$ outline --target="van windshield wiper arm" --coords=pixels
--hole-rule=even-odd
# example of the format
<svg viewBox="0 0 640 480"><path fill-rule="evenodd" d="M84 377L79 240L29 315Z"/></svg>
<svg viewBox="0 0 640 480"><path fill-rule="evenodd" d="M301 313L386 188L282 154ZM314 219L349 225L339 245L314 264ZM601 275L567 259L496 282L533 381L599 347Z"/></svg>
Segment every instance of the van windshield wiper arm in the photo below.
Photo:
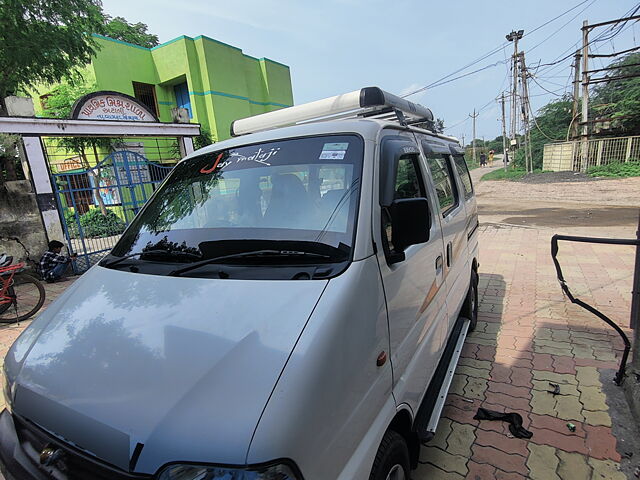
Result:
<svg viewBox="0 0 640 480"><path fill-rule="evenodd" d="M169 272L168 276L179 276L184 273L203 266L231 259L255 257L270 257L268 256L283 257L300 256L304 257L323 258L325 259L332 258L328 255L310 252L290 250L263 249L261 250L250 251L216 257L196 262L181 268Z"/></svg>
<svg viewBox="0 0 640 480"><path fill-rule="evenodd" d="M163 255L169 257L174 257L192 258L199 259L202 257L194 253L179 251L175 251L160 249L154 249L152 250L148 250L132 253L115 259L110 261L102 262L101 266L108 268L112 267L118 264L127 259L138 256L147 255Z"/></svg>

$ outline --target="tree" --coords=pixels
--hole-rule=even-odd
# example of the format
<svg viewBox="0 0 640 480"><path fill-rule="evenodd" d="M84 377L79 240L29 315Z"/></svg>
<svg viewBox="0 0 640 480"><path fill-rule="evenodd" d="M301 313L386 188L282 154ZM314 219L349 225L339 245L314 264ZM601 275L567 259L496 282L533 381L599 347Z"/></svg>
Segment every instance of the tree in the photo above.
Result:
<svg viewBox="0 0 640 480"><path fill-rule="evenodd" d="M16 135L0 134L0 186L6 181L12 181L24 178L22 174L22 170L20 164L18 146L18 142L20 142L20 137Z"/></svg>
<svg viewBox="0 0 640 480"><path fill-rule="evenodd" d="M54 2L47 0L2 0L0 7L0 109L4 110L4 98L40 83L50 83L59 82L62 77L72 81L77 73L78 68L90 62L98 47L92 33L104 33L104 20L100 0L62 0Z"/></svg>
<svg viewBox="0 0 640 480"><path fill-rule="evenodd" d="M158 36L147 32L148 25L140 22L134 24L128 22L124 17L111 17L107 15L105 18L105 34L110 37L116 39L144 47L151 48L159 44Z"/></svg>
<svg viewBox="0 0 640 480"><path fill-rule="evenodd" d="M557 141L565 141L567 137L572 115L572 98L568 95L552 101L538 110L537 114L531 122L530 129L531 146L533 166L534 169L541 169L543 160L543 150L546 143ZM524 168L525 164L524 148L520 148L516 153L514 160L515 166Z"/></svg>
<svg viewBox="0 0 640 480"><path fill-rule="evenodd" d="M597 120L599 118L604 121L594 124L594 131L609 135L636 135L640 134L640 89L640 53L633 53L618 61L614 62L609 66L614 68L606 73L608 77L627 77L598 84L594 87L590 104L590 118Z"/></svg>
<svg viewBox="0 0 640 480"><path fill-rule="evenodd" d="M444 134L445 128L444 120L440 118L437 118L434 123L433 128L434 133Z"/></svg>

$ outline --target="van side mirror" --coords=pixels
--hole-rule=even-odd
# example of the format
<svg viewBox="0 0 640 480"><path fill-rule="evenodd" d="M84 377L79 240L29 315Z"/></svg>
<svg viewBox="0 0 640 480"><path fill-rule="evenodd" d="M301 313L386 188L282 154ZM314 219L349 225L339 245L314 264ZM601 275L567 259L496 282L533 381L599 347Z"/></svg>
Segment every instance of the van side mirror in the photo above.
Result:
<svg viewBox="0 0 640 480"><path fill-rule="evenodd" d="M390 263L395 263L405 260L404 251L408 246L428 242L430 233L430 213L428 200L424 198L411 198L407 199L395 199L389 208L392 226L392 241L395 250L390 257Z"/></svg>

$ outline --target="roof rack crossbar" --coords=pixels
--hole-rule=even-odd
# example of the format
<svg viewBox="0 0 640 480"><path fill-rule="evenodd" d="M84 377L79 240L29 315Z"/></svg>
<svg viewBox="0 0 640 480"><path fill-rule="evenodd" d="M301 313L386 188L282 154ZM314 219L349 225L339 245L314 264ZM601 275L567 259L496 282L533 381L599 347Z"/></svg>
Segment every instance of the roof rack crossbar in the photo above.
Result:
<svg viewBox="0 0 640 480"><path fill-rule="evenodd" d="M370 117L391 113L396 118L405 125L412 122L433 122L433 114L430 109L384 91L377 87L367 87L352 92L325 99L290 107L254 116L236 120L231 125L231 135L235 136L262 131L293 124L327 120L338 118L365 116Z"/></svg>

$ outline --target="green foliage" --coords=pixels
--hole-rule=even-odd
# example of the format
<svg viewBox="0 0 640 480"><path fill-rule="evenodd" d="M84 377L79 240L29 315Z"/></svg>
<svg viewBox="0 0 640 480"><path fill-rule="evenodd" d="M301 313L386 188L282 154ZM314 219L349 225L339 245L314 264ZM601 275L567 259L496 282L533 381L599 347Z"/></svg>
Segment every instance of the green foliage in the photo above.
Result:
<svg viewBox="0 0 640 480"><path fill-rule="evenodd" d="M520 179L528 173L522 168L509 168L505 171L502 167L501 169L495 170L486 174L481 177L481 181L490 180L516 180ZM542 173L542 170L538 169L533 171L536 173Z"/></svg>
<svg viewBox="0 0 640 480"><path fill-rule="evenodd" d="M106 237L119 234L123 232L126 226L124 222L113 212L107 209L106 214L102 214L99 209L90 209L89 211L80 217L80 224L86 237Z"/></svg>
<svg viewBox="0 0 640 480"><path fill-rule="evenodd" d="M606 119L611 117L612 121L606 121L594 124L594 130L609 135L636 135L640 134L640 81L640 53L632 53L622 59L611 64L614 69L606 72L607 76L615 77L635 75L635 77L620 79L599 84L594 88L590 104L590 118L596 119L601 118Z"/></svg>
<svg viewBox="0 0 640 480"><path fill-rule="evenodd" d="M111 17L107 15L105 18L105 35L109 37L148 48L151 48L159 44L158 36L147 32L148 25L140 22L134 24L128 22L124 17Z"/></svg>
<svg viewBox="0 0 640 480"><path fill-rule="evenodd" d="M534 170L542 168L544 144L556 141L565 141L571 121L573 101L568 95L550 102L539 110L531 126L531 146L533 165ZM516 153L514 157L514 161L515 167L525 169L525 161L524 148L520 148Z"/></svg>
<svg viewBox="0 0 640 480"><path fill-rule="evenodd" d="M587 172L589 176L596 177L631 177L640 176L640 161L633 160L628 162L616 162L600 166L596 166L589 168Z"/></svg>
<svg viewBox="0 0 640 480"><path fill-rule="evenodd" d="M0 185L5 181L23 180L24 176L18 150L18 142L21 142L20 137L16 135L4 134L0 133Z"/></svg>
<svg viewBox="0 0 640 480"><path fill-rule="evenodd" d="M49 94L47 98L44 116L52 118L69 118L74 104L81 97L97 90L97 86L93 84L83 85L74 84L67 82L62 82L53 89ZM86 159L86 155L87 151L95 153L98 150L111 150L114 139L102 137L60 137L55 140L58 146L76 154L80 155L85 163L84 168L89 168Z"/></svg>
<svg viewBox="0 0 640 480"><path fill-rule="evenodd" d="M98 46L91 33L104 33L103 17L100 0L2 0L0 7L0 99L40 83L53 83L65 78L73 81L79 67L89 63Z"/></svg>
<svg viewBox="0 0 640 480"><path fill-rule="evenodd" d="M70 238L78 238L79 236L78 226L76 217L74 213L71 209L65 208L64 211L64 218L67 229L67 232Z"/></svg>
<svg viewBox="0 0 640 480"><path fill-rule="evenodd" d="M212 144L217 141L212 135L210 131L206 129L201 129L200 135L193 138L194 149L199 149Z"/></svg>

